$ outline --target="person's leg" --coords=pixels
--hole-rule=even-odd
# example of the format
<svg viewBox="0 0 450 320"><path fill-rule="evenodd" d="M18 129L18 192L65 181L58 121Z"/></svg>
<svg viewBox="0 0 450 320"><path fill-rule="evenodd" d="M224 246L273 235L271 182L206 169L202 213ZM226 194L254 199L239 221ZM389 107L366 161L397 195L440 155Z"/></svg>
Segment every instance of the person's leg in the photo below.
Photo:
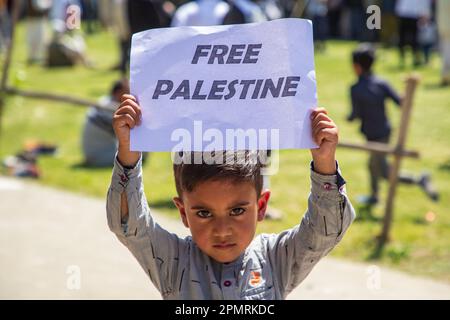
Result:
<svg viewBox="0 0 450 320"><path fill-rule="evenodd" d="M129 67L130 56L131 44L131 38L128 39L122 40L121 41L121 52L120 71L121 71L123 75L126 75Z"/></svg>
<svg viewBox="0 0 450 320"><path fill-rule="evenodd" d="M371 194L370 196L374 199L378 200L379 190L379 181L382 176L383 178L383 160L385 160L385 156L383 154L376 152L370 152L368 167L369 167L370 179Z"/></svg>
<svg viewBox="0 0 450 320"><path fill-rule="evenodd" d="M429 64L431 53L432 45L426 44L422 46L424 58L424 62L427 66Z"/></svg>
<svg viewBox="0 0 450 320"><path fill-rule="evenodd" d="M10 21L8 13L5 7L4 9L0 9L0 52L5 49L6 49L6 44L9 39L10 31Z"/></svg>
<svg viewBox="0 0 450 320"><path fill-rule="evenodd" d="M429 174L423 174L417 177L409 173L403 172L398 173L398 182L402 184L417 185L423 189L423 190L432 200L437 201L439 197L438 193L435 189L431 182L431 178ZM383 178L389 180L389 178L391 167L388 162L386 155L382 155L378 160L381 171ZM379 142L389 143L389 137L380 140Z"/></svg>
<svg viewBox="0 0 450 320"><path fill-rule="evenodd" d="M333 10L329 11L328 15L329 21L328 19L330 33L330 37L335 39L339 37L339 24L341 12L340 10Z"/></svg>
<svg viewBox="0 0 450 320"><path fill-rule="evenodd" d="M27 35L28 59L28 63L33 63L37 62L38 58L38 45L37 40L39 36L39 31L37 19L33 18L27 18L26 23Z"/></svg>
<svg viewBox="0 0 450 320"><path fill-rule="evenodd" d="M387 155L385 154L379 154L377 157L377 168L379 171L380 177L385 178L383 179L389 180L391 167L387 159ZM398 181L401 183L408 184L413 184L418 183L418 179L411 175L406 173L399 173L398 177ZM390 137L386 137L381 139L377 140L377 142L385 143L388 144L389 142Z"/></svg>
<svg viewBox="0 0 450 320"><path fill-rule="evenodd" d="M398 36L395 35L399 32L397 32L397 17L391 13L387 13L382 16L382 27L380 31L381 37L381 41L386 47L390 47L394 45L398 40L397 41Z"/></svg>
<svg viewBox="0 0 450 320"><path fill-rule="evenodd" d="M36 44L37 56L39 61L41 61L44 59L47 43L47 19L44 17L37 19L37 24L36 26L37 30L36 37L37 35Z"/></svg>
<svg viewBox="0 0 450 320"><path fill-rule="evenodd" d="M406 43L407 27L407 23L405 18L399 18L399 40L398 44L400 59L400 65L404 67L405 61L405 49Z"/></svg>
<svg viewBox="0 0 450 320"><path fill-rule="evenodd" d="M446 86L450 85L450 37L446 38L445 37L441 37L441 41L440 46L441 46L442 64L443 62L442 69L442 85Z"/></svg>
<svg viewBox="0 0 450 320"><path fill-rule="evenodd" d="M414 62L413 61L415 67L421 64L421 56L420 47L418 41L418 25L419 19L410 19L409 25L410 39L410 44L412 49Z"/></svg>
<svg viewBox="0 0 450 320"><path fill-rule="evenodd" d="M363 26L364 22L363 14L362 13L359 9L353 8L352 8L350 12L351 18L351 38L354 40L361 41L362 39L362 31L365 26Z"/></svg>

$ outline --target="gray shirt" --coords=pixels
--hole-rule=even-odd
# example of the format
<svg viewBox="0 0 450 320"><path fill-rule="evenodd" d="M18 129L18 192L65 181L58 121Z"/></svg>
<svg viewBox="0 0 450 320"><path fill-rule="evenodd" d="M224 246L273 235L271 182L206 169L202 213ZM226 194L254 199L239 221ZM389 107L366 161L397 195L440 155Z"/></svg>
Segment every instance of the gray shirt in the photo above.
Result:
<svg viewBox="0 0 450 320"><path fill-rule="evenodd" d="M295 287L299 285L321 258L328 254L331 250L342 238L345 232L355 217L355 213L345 193L344 181L340 175L324 176L311 170L311 191L308 202L308 210L299 225L278 234L263 234L256 236L244 253L234 261L228 264L218 263L200 250L190 236L181 238L159 226L152 217L143 189L141 161L132 169L123 168L116 158L112 178L107 198L107 213L108 225L118 238L131 252L165 299L284 299ZM128 202L129 216L126 224L121 221L121 192L126 192Z"/></svg>

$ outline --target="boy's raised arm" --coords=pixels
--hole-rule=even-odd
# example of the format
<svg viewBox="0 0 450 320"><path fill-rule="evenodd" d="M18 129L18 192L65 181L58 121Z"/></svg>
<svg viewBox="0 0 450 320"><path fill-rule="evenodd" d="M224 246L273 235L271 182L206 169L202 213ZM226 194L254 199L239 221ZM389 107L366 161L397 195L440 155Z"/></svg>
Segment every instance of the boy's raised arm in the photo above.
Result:
<svg viewBox="0 0 450 320"><path fill-rule="evenodd" d="M124 95L121 100L121 104L115 113L113 119L113 127L119 144L117 156L115 160L111 184L108 193L106 206L108 223L109 227L134 256L154 284L162 294L170 294L178 275L178 257L180 253L185 251L187 243L174 234L170 233L155 222L151 214L144 191L142 175L142 167L141 152L130 152L130 130L141 123L141 110L135 98L130 95Z"/></svg>
<svg viewBox="0 0 450 320"><path fill-rule="evenodd" d="M338 140L338 128L328 116L325 109L316 109L311 116L313 138L320 148L311 150L313 159L311 171L311 193L308 200L308 210L299 225L278 235L269 238L269 251L271 263L275 266L275 275L279 289L283 297L293 290L307 276L318 261L330 252L333 247L341 240L345 232L355 217L354 210L347 197L343 186L345 182L340 175L335 157L335 153Z"/></svg>
<svg viewBox="0 0 450 320"><path fill-rule="evenodd" d="M125 94L121 99L121 104L115 113L113 119L113 128L118 140L118 160L123 167L131 169L135 167L140 157L140 152L134 152L130 151L130 130L141 123L141 110L134 96ZM121 213L122 221L127 221L128 215L128 204L126 194L124 191L121 195Z"/></svg>

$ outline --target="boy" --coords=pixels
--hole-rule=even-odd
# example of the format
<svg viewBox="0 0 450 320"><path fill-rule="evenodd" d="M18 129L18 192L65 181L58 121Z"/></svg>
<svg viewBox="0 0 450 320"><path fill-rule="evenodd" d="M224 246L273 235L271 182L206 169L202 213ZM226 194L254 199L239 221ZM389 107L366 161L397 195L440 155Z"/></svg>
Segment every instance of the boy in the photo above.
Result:
<svg viewBox="0 0 450 320"><path fill-rule="evenodd" d="M338 129L323 108L312 112L312 125L313 137L320 147L311 151L313 158L311 174L312 185L307 212L300 225L279 234L264 234L254 238L257 222L263 220L270 196L270 191L262 189L261 164L257 161L247 161L253 152L245 151L227 153L226 157L238 155L237 161L226 161L222 164L194 164L182 163L173 165L178 196L173 199L184 225L190 229L192 236L182 239L161 228L152 218L143 190L140 153L129 151L130 142L129 137L130 129L140 124L141 109L133 96L125 95L114 117L113 125L119 145L107 201L108 226L134 255L164 299L284 299L307 275L318 261L329 252L341 239L354 218L354 211L345 193L344 182L338 171L335 153L338 137Z"/></svg>
<svg viewBox="0 0 450 320"><path fill-rule="evenodd" d="M383 143L388 143L391 131L391 125L386 115L385 104L385 99L390 98L399 106L401 105L401 99L392 87L385 81L373 75L372 70L372 66L375 60L375 51L369 44L361 44L352 54L352 59L354 72L358 77L358 81L351 88L351 95L352 111L348 118L349 122L357 118L361 119L361 131L368 141ZM385 154L371 151L369 159L369 167L371 183L371 195L363 198L361 201L368 205L374 205L378 203L378 198L379 188L378 183L380 178L388 179L389 175L389 166ZM399 182L410 184L416 184L420 185L431 199L438 200L438 195L431 185L429 176L425 174L418 178L413 177L405 174L399 174Z"/></svg>

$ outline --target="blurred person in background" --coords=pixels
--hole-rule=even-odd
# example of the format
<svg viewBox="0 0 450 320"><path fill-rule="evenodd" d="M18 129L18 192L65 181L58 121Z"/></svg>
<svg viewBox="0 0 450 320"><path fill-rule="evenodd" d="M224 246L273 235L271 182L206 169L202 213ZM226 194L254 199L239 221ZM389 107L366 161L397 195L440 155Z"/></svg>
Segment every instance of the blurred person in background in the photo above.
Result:
<svg viewBox="0 0 450 320"><path fill-rule="evenodd" d="M111 27L118 39L120 51L120 55L119 62L113 69L118 70L124 75L126 74L129 66L130 53L131 41L131 33L129 20L128 13L128 0L111 0L109 6L107 8L111 15L111 19L110 21Z"/></svg>
<svg viewBox="0 0 450 320"><path fill-rule="evenodd" d="M268 20L273 20L283 18L285 17L284 9L280 1L278 0L255 0L255 2L261 9L265 15Z"/></svg>
<svg viewBox="0 0 450 320"><path fill-rule="evenodd" d="M5 50L8 40L10 36L10 22L11 24L10 14L8 10L8 1L6 0L0 0L0 53Z"/></svg>
<svg viewBox="0 0 450 320"><path fill-rule="evenodd" d="M442 58L442 86L450 86L450 0L437 0L437 19L439 35L440 47L441 54Z"/></svg>
<svg viewBox="0 0 450 320"><path fill-rule="evenodd" d="M117 141L112 126L113 115L120 103L121 95L129 93L129 85L128 80L123 79L113 83L109 95L100 98L99 104L105 107L101 109L94 107L89 108L83 128L82 135L82 148L84 159L84 165L99 167L112 165L117 148Z"/></svg>
<svg viewBox="0 0 450 320"><path fill-rule="evenodd" d="M364 5L363 0L345 0L344 3L348 11L350 19L350 35L350 39L359 41L363 41L364 32L367 28L365 22L365 9Z"/></svg>
<svg viewBox="0 0 450 320"><path fill-rule="evenodd" d="M343 6L344 0L328 0L327 3L328 9L327 7L328 15L327 13L328 20L328 24L329 36L333 38L337 38L341 37L340 31L341 23L342 8Z"/></svg>
<svg viewBox="0 0 450 320"><path fill-rule="evenodd" d="M52 0L26 0L26 19L28 54L27 62L29 65L42 62L44 59L47 43L47 31L49 14L53 4Z"/></svg>
<svg viewBox="0 0 450 320"><path fill-rule="evenodd" d="M396 45L398 41L398 27L397 18L395 12L396 0L381 0L381 24L382 26L380 32L381 32L380 37L381 42L384 46L389 47Z"/></svg>
<svg viewBox="0 0 450 320"><path fill-rule="evenodd" d="M397 0L395 11L399 19L399 44L400 64L402 68L405 64L405 51L407 46L411 47L413 58L413 65L418 66L421 64L420 53L418 41L418 29L420 20L429 19L431 16L431 0Z"/></svg>
<svg viewBox="0 0 450 320"><path fill-rule="evenodd" d="M84 22L86 27L85 29L87 34L91 34L95 32L96 31L98 16L98 5L97 0L81 0L81 5L83 14L82 18Z"/></svg>
<svg viewBox="0 0 450 320"><path fill-rule="evenodd" d="M124 77L128 72L130 59L131 42L132 36L135 33L150 29L169 26L172 14L175 8L172 3L168 1L148 0L113 0L108 2L104 1L99 1L99 15L103 25L111 28L118 37L120 52L120 58L119 63L112 69L119 70Z"/></svg>
<svg viewBox="0 0 450 320"><path fill-rule="evenodd" d="M263 22L269 20L269 19L261 7L255 3L250 0L227 0L230 8L223 20L222 24L226 25L235 24L250 23Z"/></svg>
<svg viewBox="0 0 450 320"><path fill-rule="evenodd" d="M82 10L80 0L53 0L53 4L50 15L53 32L53 37L48 50L47 64L49 67L66 66L71 66L79 63L87 67L92 67L92 63L88 59L86 55L86 44L81 29L81 22Z"/></svg>
<svg viewBox="0 0 450 320"><path fill-rule="evenodd" d="M325 42L328 36L328 19L327 15L328 13L327 0L310 0L306 8L306 16L313 21L313 33L315 49L319 52L325 51Z"/></svg>
<svg viewBox="0 0 450 320"><path fill-rule="evenodd" d="M424 59L423 62L426 66L429 63L432 51L438 41L438 36L437 27L433 17L429 17L431 18L426 18L419 20L418 31L418 43L422 51Z"/></svg>
<svg viewBox="0 0 450 320"><path fill-rule="evenodd" d="M375 50L370 44L361 44L352 54L353 69L359 80L350 88L352 111L346 120L351 121L358 119L361 121L361 130L367 141L379 143L389 143L391 132L391 125L386 112L386 100L391 99L397 106L401 107L402 99L388 82L376 76L373 72L373 65L375 61ZM371 194L360 198L360 202L370 206L377 204L379 200L379 179L389 180L390 165L387 160L387 155L379 152L371 151L368 166L370 174L370 180ZM423 174L417 177L404 173L400 173L398 177L398 182L406 184L412 184L420 186L423 190L432 200L437 201L439 196L431 183L431 178L429 174Z"/></svg>
<svg viewBox="0 0 450 320"><path fill-rule="evenodd" d="M221 0L199 0L197 1L191 1L184 4L177 8L172 19L171 24L172 27L187 26L199 26L222 25L225 16L229 11L230 7L229 4Z"/></svg>

